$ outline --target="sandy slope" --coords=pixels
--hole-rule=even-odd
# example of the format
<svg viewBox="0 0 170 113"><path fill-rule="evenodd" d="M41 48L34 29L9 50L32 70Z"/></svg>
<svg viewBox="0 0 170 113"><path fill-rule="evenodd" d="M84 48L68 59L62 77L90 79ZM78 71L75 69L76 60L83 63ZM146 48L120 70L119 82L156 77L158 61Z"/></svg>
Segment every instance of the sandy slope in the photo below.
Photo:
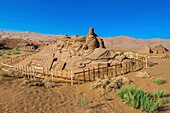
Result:
<svg viewBox="0 0 170 113"><path fill-rule="evenodd" d="M109 101L104 101L103 96L98 95L98 90L92 90L90 87L92 83L88 83L80 85L75 85L71 86L68 84L58 84L58 86L54 88L34 87L22 86L20 85L23 80L24 79L17 79L12 77L6 78L0 77L0 112L3 113L140 113L142 112L138 110L134 110L130 107L126 105L125 105L116 97L114 93L108 95L113 99ZM155 66L150 68L146 68L141 71L147 71L153 77L163 76L166 80L166 83L162 85L156 85L155 83L151 82L152 78L140 78L134 77L135 73L130 73L126 75L124 75L133 80L135 85L148 92L151 93L156 90L166 90L168 94L168 99L170 99L170 89L169 91L170 85L170 60L153 60L158 62L158 65ZM82 109L77 106L76 101L78 97L86 97L88 101L89 105L88 103L86 110ZM170 112L170 103L165 105L164 106L161 110L162 113L166 113Z"/></svg>

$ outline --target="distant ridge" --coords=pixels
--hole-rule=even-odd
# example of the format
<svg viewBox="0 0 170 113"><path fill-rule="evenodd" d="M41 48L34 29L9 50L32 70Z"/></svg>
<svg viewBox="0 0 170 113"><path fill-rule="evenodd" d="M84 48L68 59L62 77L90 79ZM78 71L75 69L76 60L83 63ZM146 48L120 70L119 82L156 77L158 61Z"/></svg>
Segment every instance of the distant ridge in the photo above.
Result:
<svg viewBox="0 0 170 113"><path fill-rule="evenodd" d="M125 36L116 36L118 37L108 38L103 38L103 39L105 43L106 47L111 48L111 47L120 48L142 48L146 46L150 46L153 47L158 45L161 44L167 48L170 49L170 40L167 40L159 38L149 39L145 40L141 39L136 39L131 37Z"/></svg>
<svg viewBox="0 0 170 113"><path fill-rule="evenodd" d="M147 39L147 40L132 38L134 37L124 36L118 36L114 37L104 38L103 39L105 43L106 47L111 48L142 48L146 46L152 46L150 47L156 46L160 44L161 44L165 47L169 49L170 49L170 40L160 39L162 38ZM50 41L55 40L59 38L61 38L64 36L62 35L41 34L33 32L8 32L0 30L0 38L18 38L26 40L41 41Z"/></svg>

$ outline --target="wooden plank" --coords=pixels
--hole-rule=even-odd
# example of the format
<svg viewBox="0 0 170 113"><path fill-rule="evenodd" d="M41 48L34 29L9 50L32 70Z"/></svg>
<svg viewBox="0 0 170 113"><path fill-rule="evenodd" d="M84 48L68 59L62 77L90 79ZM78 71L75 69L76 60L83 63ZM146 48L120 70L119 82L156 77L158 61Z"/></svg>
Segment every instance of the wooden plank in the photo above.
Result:
<svg viewBox="0 0 170 113"><path fill-rule="evenodd" d="M15 67L14 66L2 63L1 64L1 65L6 66L11 68Z"/></svg>

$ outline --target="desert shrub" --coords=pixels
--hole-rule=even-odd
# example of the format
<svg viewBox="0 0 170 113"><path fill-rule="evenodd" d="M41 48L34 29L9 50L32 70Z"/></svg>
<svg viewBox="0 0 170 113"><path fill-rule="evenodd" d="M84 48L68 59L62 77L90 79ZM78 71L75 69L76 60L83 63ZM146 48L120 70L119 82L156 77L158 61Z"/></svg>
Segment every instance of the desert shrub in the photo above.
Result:
<svg viewBox="0 0 170 113"><path fill-rule="evenodd" d="M163 84L164 82L165 84L165 79L161 77L156 77L158 78L153 79L153 82L159 85Z"/></svg>
<svg viewBox="0 0 170 113"><path fill-rule="evenodd" d="M9 55L16 54L20 54L20 51L18 49L15 49L7 51L3 52L0 52L0 56L3 56L4 54Z"/></svg>
<svg viewBox="0 0 170 113"><path fill-rule="evenodd" d="M4 55L2 54L4 53L0 52L0 56Z"/></svg>
<svg viewBox="0 0 170 113"><path fill-rule="evenodd" d="M20 51L18 49L15 49L10 51L12 54L20 54Z"/></svg>
<svg viewBox="0 0 170 113"><path fill-rule="evenodd" d="M103 98L105 101L109 101L113 99L109 96L105 95L104 94Z"/></svg>
<svg viewBox="0 0 170 113"><path fill-rule="evenodd" d="M158 90L154 92L153 95L154 98L162 98L166 96L166 91L160 91Z"/></svg>
<svg viewBox="0 0 170 113"><path fill-rule="evenodd" d="M164 105L165 104L169 103L169 100L167 99L161 99L159 102L159 103Z"/></svg>
<svg viewBox="0 0 170 113"><path fill-rule="evenodd" d="M159 103L154 100L154 98L142 90L139 89L135 87L126 86L117 91L116 95L126 104L130 106L135 109L140 108L141 111L145 111L150 112L156 111L159 106Z"/></svg>
<svg viewBox="0 0 170 113"><path fill-rule="evenodd" d="M12 53L10 52L5 53L8 55L12 55Z"/></svg>
<svg viewBox="0 0 170 113"><path fill-rule="evenodd" d="M0 56L2 56L7 53L5 52L0 52Z"/></svg>
<svg viewBox="0 0 170 113"><path fill-rule="evenodd" d="M79 97L78 96L77 101L76 103L79 108L84 109L87 107L88 101L85 97Z"/></svg>
<svg viewBox="0 0 170 113"><path fill-rule="evenodd" d="M57 85L53 82L45 82L44 85L46 88L52 88L56 86Z"/></svg>
<svg viewBox="0 0 170 113"><path fill-rule="evenodd" d="M8 72L2 71L0 71L0 76L8 77L9 76Z"/></svg>

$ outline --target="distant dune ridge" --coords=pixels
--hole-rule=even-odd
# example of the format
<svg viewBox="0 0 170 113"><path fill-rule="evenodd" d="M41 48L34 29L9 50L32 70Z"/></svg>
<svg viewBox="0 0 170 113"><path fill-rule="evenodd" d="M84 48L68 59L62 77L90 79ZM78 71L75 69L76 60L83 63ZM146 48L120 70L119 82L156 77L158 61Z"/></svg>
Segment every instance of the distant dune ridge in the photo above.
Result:
<svg viewBox="0 0 170 113"><path fill-rule="evenodd" d="M0 31L0 38L18 38L26 40L31 40L35 41L36 40L44 41L48 41L57 40L55 39L60 38L64 36L62 35L50 35L42 34L31 32L10 32Z"/></svg>
<svg viewBox="0 0 170 113"><path fill-rule="evenodd" d="M165 40L160 38L156 38L148 40L136 39L131 37L125 36L116 36L118 37L108 38L103 38L106 46L107 47L123 48L144 48L145 46L149 46L153 47L161 44L162 45L167 48L170 49L170 40Z"/></svg>
<svg viewBox="0 0 170 113"><path fill-rule="evenodd" d="M136 39L131 37L125 36L116 36L118 37L108 38L103 38L103 39L105 43L106 47L111 48L144 48L145 46L149 46L153 47L158 45L160 44L169 49L170 49L170 40L165 40L160 38L150 39L151 40ZM52 41L63 37L63 35L54 35L42 34L31 32L12 32L0 31L0 38L18 38L26 40L31 40L36 41L34 40L43 41Z"/></svg>

